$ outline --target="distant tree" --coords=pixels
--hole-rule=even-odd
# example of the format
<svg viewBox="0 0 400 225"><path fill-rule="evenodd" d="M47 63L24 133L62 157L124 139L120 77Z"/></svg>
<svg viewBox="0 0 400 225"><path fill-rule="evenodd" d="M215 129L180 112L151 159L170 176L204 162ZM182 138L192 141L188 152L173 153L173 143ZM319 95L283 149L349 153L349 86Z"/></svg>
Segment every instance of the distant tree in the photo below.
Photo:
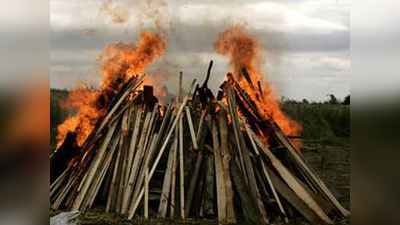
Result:
<svg viewBox="0 0 400 225"><path fill-rule="evenodd" d="M348 97L347 95L342 103L344 105L350 105L350 95L348 95Z"/></svg>
<svg viewBox="0 0 400 225"><path fill-rule="evenodd" d="M340 104L337 98L332 94L328 94L329 97L330 95L330 100L329 98L328 103L333 105Z"/></svg>
<svg viewBox="0 0 400 225"><path fill-rule="evenodd" d="M310 104L310 103L307 99L303 99L302 102L304 104Z"/></svg>

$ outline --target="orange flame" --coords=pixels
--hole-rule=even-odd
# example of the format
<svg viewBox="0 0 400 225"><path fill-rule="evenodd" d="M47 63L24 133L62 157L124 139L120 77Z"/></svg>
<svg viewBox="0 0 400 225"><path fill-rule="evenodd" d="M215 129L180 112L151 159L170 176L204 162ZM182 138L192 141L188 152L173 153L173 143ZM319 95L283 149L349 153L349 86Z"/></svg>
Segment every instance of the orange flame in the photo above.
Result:
<svg viewBox="0 0 400 225"><path fill-rule="evenodd" d="M230 65L234 71L236 80L238 81L240 85L255 101L256 106L265 118L271 117L275 120L285 133L287 135L299 135L302 129L300 125L285 115L280 108L280 105L274 89L270 83L265 79L258 65L260 57L260 47L256 39L247 34L243 26L232 26L227 29L218 35L216 42L214 43L214 47L219 54L230 57ZM242 68L246 68L253 82L260 81L263 95L259 94L256 88L255 91L248 83L242 73Z"/></svg>
<svg viewBox="0 0 400 225"><path fill-rule="evenodd" d="M148 32L142 31L140 34L140 40L135 44L123 43L119 43L108 46L102 54L98 57L98 61L103 62L100 71L104 77L98 90L91 90L86 87L71 91L67 99L62 105L71 111L75 111L76 114L67 118L58 128L57 147L61 145L68 132L77 132L77 144L82 145L90 134L99 118L105 113L104 107L111 99L101 99L101 97L108 97L109 93L118 92L121 87L123 82L118 83L117 80L127 81L135 75L144 73L148 64L152 64L156 58L163 56L166 49L167 41L166 34L160 31L156 32ZM101 104L100 101L106 101L105 104Z"/></svg>

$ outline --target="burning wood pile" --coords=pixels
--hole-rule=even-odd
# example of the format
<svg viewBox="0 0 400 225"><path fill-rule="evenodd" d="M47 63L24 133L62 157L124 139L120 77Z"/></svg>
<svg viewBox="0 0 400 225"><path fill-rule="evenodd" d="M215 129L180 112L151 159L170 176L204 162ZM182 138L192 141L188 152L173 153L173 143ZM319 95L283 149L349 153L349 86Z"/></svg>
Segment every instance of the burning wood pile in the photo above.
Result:
<svg viewBox="0 0 400 225"><path fill-rule="evenodd" d="M291 142L272 117L264 116L263 110L255 102L263 93L260 83L254 84L246 69L242 69L245 79L254 94L250 95L230 73L215 97L207 84L210 76L211 64L204 84L195 86L195 80L186 90L182 91L182 74L180 75L179 90L174 100L164 105L159 104L151 86L143 86L145 76L135 76L120 88L118 93L104 107L105 112L98 120L91 133L82 146L76 144L77 134L70 132L56 151L51 157L51 175L50 198L52 208L86 211L96 206L102 208L106 212L115 212L131 219L136 217L179 218L216 218L223 223L234 223L243 219L254 224L287 222L302 217L313 223L325 223L332 224L335 217L346 217L351 214L339 203L321 180L306 162L297 148Z"/></svg>

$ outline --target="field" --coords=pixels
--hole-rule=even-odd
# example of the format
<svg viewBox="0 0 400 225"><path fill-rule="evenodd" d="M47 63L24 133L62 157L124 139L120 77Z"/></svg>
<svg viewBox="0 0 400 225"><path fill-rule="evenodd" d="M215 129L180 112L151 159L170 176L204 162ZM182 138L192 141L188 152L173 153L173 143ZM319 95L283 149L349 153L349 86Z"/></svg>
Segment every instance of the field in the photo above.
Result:
<svg viewBox="0 0 400 225"><path fill-rule="evenodd" d="M338 104L322 103L315 103L288 101L283 101L282 106L283 110L292 118L300 123L304 129L301 138L304 156L328 187L343 205L346 208L350 209L350 106ZM65 98L67 93L64 91L51 90L51 138L50 145L54 147L54 139L56 135L56 127L68 114L60 107L59 103L61 99ZM80 218L81 224L133 224L129 222L112 214L97 213L95 210L86 214ZM187 221L183 222L177 221L148 221L136 220L134 224L152 224L156 223L165 224L219 224L214 221ZM350 224L349 220L343 221L334 221L338 224ZM50 211L51 216L58 212Z"/></svg>

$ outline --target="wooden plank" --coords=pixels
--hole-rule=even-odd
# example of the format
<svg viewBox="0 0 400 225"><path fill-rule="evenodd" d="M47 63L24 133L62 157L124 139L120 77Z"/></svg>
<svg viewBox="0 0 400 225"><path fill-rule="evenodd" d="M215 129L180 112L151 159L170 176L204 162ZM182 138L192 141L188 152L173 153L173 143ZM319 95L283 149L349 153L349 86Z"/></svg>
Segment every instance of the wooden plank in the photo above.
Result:
<svg viewBox="0 0 400 225"><path fill-rule="evenodd" d="M181 115L183 110L187 103L189 96L188 94L184 99L182 104L181 104L179 109L177 113L177 117L175 117L174 121L173 121L171 129L170 129L165 138L164 142L159 151L159 153L156 158L153 165L152 169L150 171L150 180L153 175L164 152L168 144L170 138L179 120L180 115ZM130 221L135 213L140 201L143 196L144 192L143 188L136 200L135 198L136 201L129 213L128 218ZM191 85L188 93L191 93L195 84L196 80L194 80Z"/></svg>
<svg viewBox="0 0 400 225"><path fill-rule="evenodd" d="M231 110L232 121L237 140L240 147L239 152L239 156L243 158L241 163L244 163L243 168L244 173L253 196L255 197L256 203L258 207L263 219L265 223L269 223L269 221L265 207L258 190L257 183L253 169L251 160L249 155L249 151L246 146L243 135L240 128L239 118L237 114L235 100L232 94L232 90L230 85L226 85L229 106L230 112Z"/></svg>
<svg viewBox="0 0 400 225"><path fill-rule="evenodd" d="M284 214L286 217L286 213L280 200L279 196L278 196L275 188L265 167L266 167L262 159L259 157L257 157L260 163L262 172L266 178L275 199L282 214ZM251 133L252 132L250 128L246 125L244 125L246 132L249 138L255 152L257 156L261 155L260 154L256 144ZM287 217L284 218L284 219L286 223L289 223L289 221ZM244 122L242 121L241 121L242 123Z"/></svg>
<svg viewBox="0 0 400 225"><path fill-rule="evenodd" d="M117 123L113 123L115 124L112 124L105 138L90 167L88 171L87 170L88 176L81 190L78 194L75 200L71 209L74 210L79 210L81 206L82 201L86 194L93 178L102 159L103 159L105 152L117 125Z"/></svg>
<svg viewBox="0 0 400 225"><path fill-rule="evenodd" d="M198 145L196 135L194 129L194 127L191 115L190 109L191 108L187 107L184 109L186 110L187 120L188 121L189 129L191 137L194 150L198 150Z"/></svg>
<svg viewBox="0 0 400 225"><path fill-rule="evenodd" d="M214 195L214 177L215 179L214 172L214 159L213 154L207 154L206 157L205 161L206 177L205 181L206 181L204 197L204 199L203 197L204 203L203 207L204 213L207 217L211 217L215 214L214 211L213 203Z"/></svg>
<svg viewBox="0 0 400 225"><path fill-rule="evenodd" d="M158 214L158 218L162 218L165 219L166 217L168 206L168 201L170 197L171 189L173 165L173 159L175 155L175 148L176 142L174 141L172 146L171 146L169 154L167 167L164 178L163 185L159 207Z"/></svg>
<svg viewBox="0 0 400 225"><path fill-rule="evenodd" d="M142 84L146 75L142 75L135 84L128 88L122 95L110 111L104 119L98 130L97 135L101 132L104 127L108 124L108 122L119 107L123 102L128 95Z"/></svg>
<svg viewBox="0 0 400 225"><path fill-rule="evenodd" d="M116 138L114 139L106 158L103 166L101 169L100 176L98 176L98 179L94 182L95 186L96 187L92 188L93 192L91 193L90 194L89 201L86 207L85 206L85 210L91 207L95 199L100 188L107 171L108 171L109 166L114 155L114 153L117 147L119 140L121 134L118 134Z"/></svg>
<svg viewBox="0 0 400 225"><path fill-rule="evenodd" d="M203 161L203 151L198 151L196 155L196 159L194 171L193 172L189 183L186 205L186 217L189 217L189 214L192 206L192 202L194 197L194 195L196 188L196 184L197 184L200 173L201 166Z"/></svg>
<svg viewBox="0 0 400 225"><path fill-rule="evenodd" d="M122 149L120 148L118 148L117 154L115 159L114 168L113 174L110 186L109 193L107 201L106 209L106 213L107 213L115 209L115 202L116 194L115 194L117 178L118 174L118 168Z"/></svg>
<svg viewBox="0 0 400 225"><path fill-rule="evenodd" d="M147 219L149 218L149 169L147 166L145 174L145 190L144 207L144 218Z"/></svg>
<svg viewBox="0 0 400 225"><path fill-rule="evenodd" d="M293 191L307 204L309 208L313 210L320 218L324 222L329 224L333 224L332 220L328 217L322 209L314 200L289 171L280 161L279 159L274 156L274 155L264 144L256 135L252 135L257 144L263 151L265 155L269 158L272 164Z"/></svg>
<svg viewBox="0 0 400 225"><path fill-rule="evenodd" d="M314 224L319 224L324 222L320 219L320 218L314 211L310 209L306 203L295 193L293 192L291 188L286 185L280 178L267 168L267 172L270 176L272 182L281 196L288 202L301 214L309 221Z"/></svg>
<svg viewBox="0 0 400 225"><path fill-rule="evenodd" d="M177 167L178 161L177 163L178 149L179 145L178 147L179 126L177 126L175 130L176 130L175 134L174 143L174 154L172 164L172 174L171 193L171 201L170 206L171 204L170 211L170 218L173 218L175 215L175 210L176 204L175 206L176 190L176 181Z"/></svg>
<svg viewBox="0 0 400 225"><path fill-rule="evenodd" d="M183 149L184 145L183 140L183 117L181 116L179 123L179 154L180 178L180 206L181 218L184 219L186 218L185 213L185 190L184 171L184 156Z"/></svg>
<svg viewBox="0 0 400 225"><path fill-rule="evenodd" d="M222 160L224 172L224 177L226 193L226 223L236 223L236 220L234 208L234 202L233 195L232 182L230 176L230 166L229 164L231 157L228 147L228 133L227 116L226 111L225 109L221 109L219 117L219 122L221 141L221 146L220 144L221 150Z"/></svg>
<svg viewBox="0 0 400 225"><path fill-rule="evenodd" d="M218 213L218 220L219 222L223 222L225 221L227 216L226 215L227 211L226 207L226 191L224 170L221 156L221 152L219 142L218 135L218 131L215 122L212 125L212 135L213 139L214 155L215 166L216 180L217 203Z"/></svg>
<svg viewBox="0 0 400 225"><path fill-rule="evenodd" d="M282 143L293 157L298 164L311 178L317 185L318 187L325 196L327 198L332 202L340 213L345 217L346 217L350 216L350 212L341 205L322 181L305 161L300 155L298 151L291 143L286 137L282 131L276 123L275 124L275 132L277 136Z"/></svg>
<svg viewBox="0 0 400 225"><path fill-rule="evenodd" d="M140 140L139 140L137 149L131 169L130 175L128 183L128 187L126 190L122 204L121 210L122 212L126 212L127 207L130 199L131 199L132 190L136 181L139 171L140 167L139 169L140 162L143 158L144 150L145 152L144 145L145 139L147 135L149 125L152 113L151 112L147 112L142 129L140 136Z"/></svg>

